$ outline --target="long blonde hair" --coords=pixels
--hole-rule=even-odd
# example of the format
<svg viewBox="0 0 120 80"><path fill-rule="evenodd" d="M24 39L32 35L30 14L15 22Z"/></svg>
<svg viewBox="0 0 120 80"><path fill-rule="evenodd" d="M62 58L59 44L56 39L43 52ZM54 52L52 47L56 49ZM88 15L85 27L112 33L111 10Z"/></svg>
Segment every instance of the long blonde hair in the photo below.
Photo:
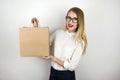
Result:
<svg viewBox="0 0 120 80"><path fill-rule="evenodd" d="M85 32L84 19L84 15L83 11L79 8L78 7L74 7L70 9L67 13L67 16L70 11L74 12L77 16L78 19L76 33L76 40L80 41L81 45L83 49L82 55L83 54L86 52L87 44L87 38ZM66 25L65 30L67 30L67 26Z"/></svg>

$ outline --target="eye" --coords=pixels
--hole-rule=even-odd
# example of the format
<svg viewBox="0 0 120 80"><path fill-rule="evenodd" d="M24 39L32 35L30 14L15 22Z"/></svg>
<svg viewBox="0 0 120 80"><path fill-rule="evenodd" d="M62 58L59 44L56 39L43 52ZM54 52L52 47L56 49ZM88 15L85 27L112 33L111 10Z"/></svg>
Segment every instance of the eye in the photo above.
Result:
<svg viewBox="0 0 120 80"><path fill-rule="evenodd" d="M79 19L75 17L72 19L77 20Z"/></svg>
<svg viewBox="0 0 120 80"><path fill-rule="evenodd" d="M66 19L73 19L69 16L66 16Z"/></svg>
<svg viewBox="0 0 120 80"><path fill-rule="evenodd" d="M69 22L72 20L73 23L76 23L78 19L78 18L75 17L71 18L70 16L66 16L66 21Z"/></svg>

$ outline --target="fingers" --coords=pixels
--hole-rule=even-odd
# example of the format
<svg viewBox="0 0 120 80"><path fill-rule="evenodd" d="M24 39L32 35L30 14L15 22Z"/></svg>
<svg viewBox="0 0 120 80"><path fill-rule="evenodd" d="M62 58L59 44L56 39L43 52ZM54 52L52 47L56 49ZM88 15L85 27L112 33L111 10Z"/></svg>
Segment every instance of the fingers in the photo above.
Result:
<svg viewBox="0 0 120 80"><path fill-rule="evenodd" d="M31 21L31 23L32 23L34 27L38 27L39 21L36 17L33 17Z"/></svg>
<svg viewBox="0 0 120 80"><path fill-rule="evenodd" d="M32 23L36 22L37 24L38 20L36 17L33 17L31 21Z"/></svg>
<svg viewBox="0 0 120 80"><path fill-rule="evenodd" d="M52 57L48 56L40 56L40 58L45 59L50 59Z"/></svg>

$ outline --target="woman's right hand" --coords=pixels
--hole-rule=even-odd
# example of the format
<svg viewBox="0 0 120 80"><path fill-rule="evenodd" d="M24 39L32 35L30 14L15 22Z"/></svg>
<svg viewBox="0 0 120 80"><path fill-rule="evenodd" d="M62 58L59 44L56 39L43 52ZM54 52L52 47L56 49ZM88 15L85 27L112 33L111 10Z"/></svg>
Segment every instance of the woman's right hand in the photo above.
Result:
<svg viewBox="0 0 120 80"><path fill-rule="evenodd" d="M32 23L34 27L38 27L39 23L39 20L35 17L33 17L31 21L31 23Z"/></svg>

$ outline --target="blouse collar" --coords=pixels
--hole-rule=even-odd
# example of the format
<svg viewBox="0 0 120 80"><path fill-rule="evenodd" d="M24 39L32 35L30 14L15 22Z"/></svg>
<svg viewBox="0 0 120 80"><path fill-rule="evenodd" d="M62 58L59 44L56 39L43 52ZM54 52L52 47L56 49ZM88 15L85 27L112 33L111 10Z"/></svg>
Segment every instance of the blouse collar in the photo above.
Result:
<svg viewBox="0 0 120 80"><path fill-rule="evenodd" d="M66 33L71 36L73 36L77 33L75 32L70 32L67 30L66 29Z"/></svg>

